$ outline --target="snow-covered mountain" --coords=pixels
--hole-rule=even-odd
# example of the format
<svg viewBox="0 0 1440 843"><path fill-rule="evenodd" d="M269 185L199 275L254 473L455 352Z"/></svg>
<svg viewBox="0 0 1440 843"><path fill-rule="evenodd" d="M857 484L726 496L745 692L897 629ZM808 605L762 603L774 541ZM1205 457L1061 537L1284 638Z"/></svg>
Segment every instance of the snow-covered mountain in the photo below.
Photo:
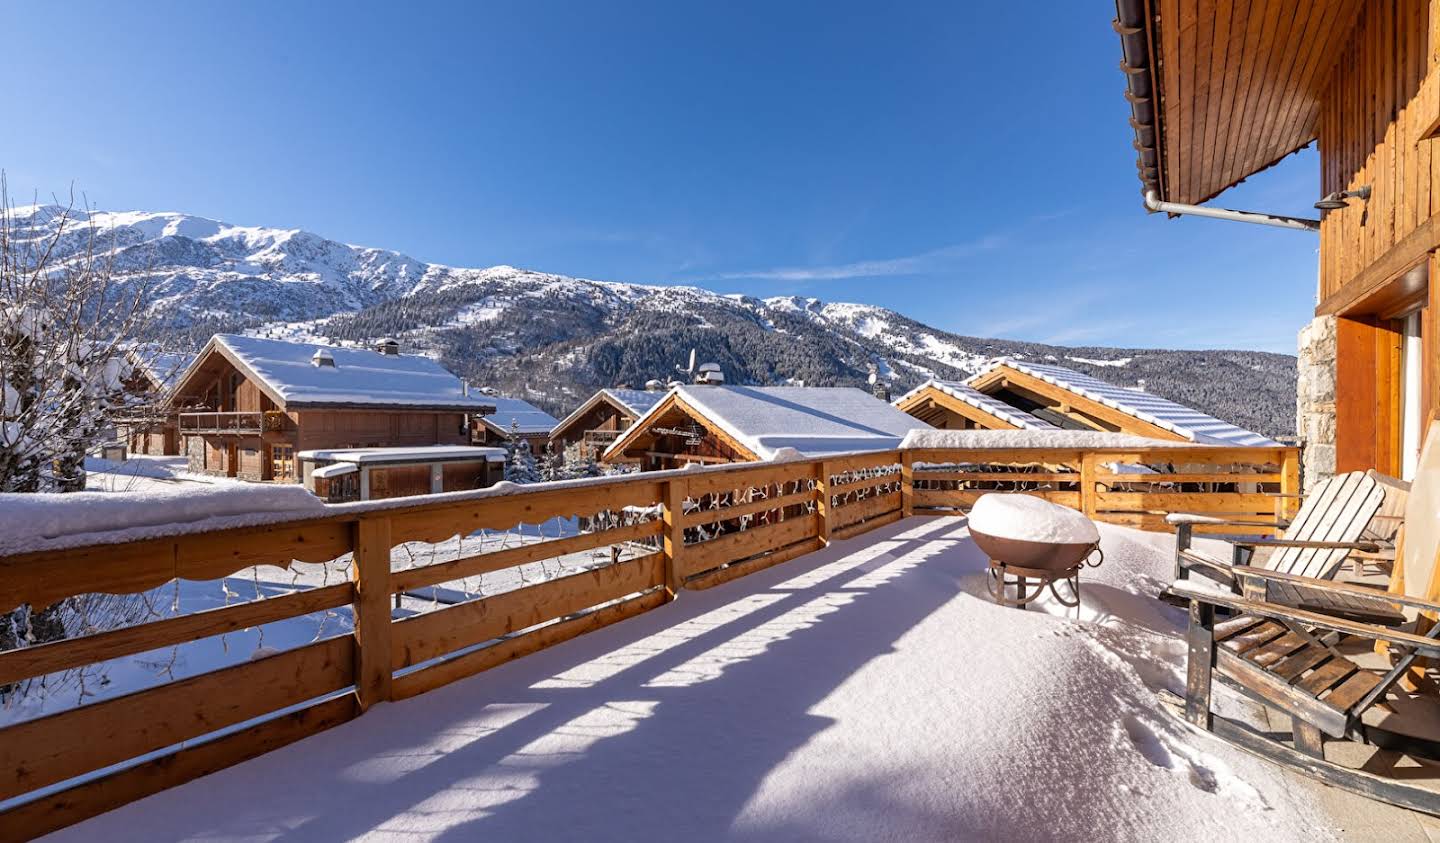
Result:
<svg viewBox="0 0 1440 843"><path fill-rule="evenodd" d="M790 296L761 299L695 288L595 281L501 266L473 270L426 263L393 251L343 244L306 231L240 226L178 213L98 212L79 214L61 243L61 255L77 254L94 231L125 284L145 284L154 334L197 346L215 330L360 343L394 335L409 347L436 355L458 373L563 414L599 386L638 385L651 378L666 378L694 347L703 361L720 363L731 383L864 385L872 365L896 394L928 377L961 378L977 369L987 358L1003 354L1050 360L1124 386L1140 386L1262 433L1282 436L1293 431L1295 362L1291 356L1245 351L1186 351L1063 347L942 332L886 308ZM42 205L14 211L20 230L39 238L55 229L59 209Z"/></svg>

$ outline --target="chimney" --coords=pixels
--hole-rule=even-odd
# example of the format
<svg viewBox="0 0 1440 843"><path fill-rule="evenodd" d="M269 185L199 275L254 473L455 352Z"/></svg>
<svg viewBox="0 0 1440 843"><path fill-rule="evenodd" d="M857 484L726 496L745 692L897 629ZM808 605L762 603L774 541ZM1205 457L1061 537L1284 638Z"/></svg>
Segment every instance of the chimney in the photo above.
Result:
<svg viewBox="0 0 1440 843"><path fill-rule="evenodd" d="M462 392L462 396L468 397L470 392L470 386L467 379L461 379Z"/></svg>
<svg viewBox="0 0 1440 843"><path fill-rule="evenodd" d="M332 354L328 349L320 348L315 351L311 358L311 363L313 367L320 368L328 367L331 368L336 368L336 363Z"/></svg>
<svg viewBox="0 0 1440 843"><path fill-rule="evenodd" d="M399 356L399 345L398 341L392 338L383 338L376 341L375 350L381 354L395 356Z"/></svg>
<svg viewBox="0 0 1440 843"><path fill-rule="evenodd" d="M698 384L720 385L726 381L721 367L715 363L705 363L700 366L695 381Z"/></svg>
<svg viewBox="0 0 1440 843"><path fill-rule="evenodd" d="M1137 384L1136 388L1138 391L1145 392L1146 390L1146 380L1142 378L1143 379L1137 379Z"/></svg>

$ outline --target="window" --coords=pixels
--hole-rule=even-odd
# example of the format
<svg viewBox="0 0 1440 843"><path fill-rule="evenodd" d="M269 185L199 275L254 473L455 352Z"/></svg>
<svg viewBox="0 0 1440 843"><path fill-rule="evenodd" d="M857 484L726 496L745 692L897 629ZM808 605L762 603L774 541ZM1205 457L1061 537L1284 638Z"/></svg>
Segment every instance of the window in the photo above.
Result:
<svg viewBox="0 0 1440 843"><path fill-rule="evenodd" d="M1401 442L1400 462L1402 480L1412 480L1415 473L1423 432L1423 414L1422 373L1424 364L1422 352L1421 311L1415 310L1400 319L1401 331L1401 394L1400 398Z"/></svg>
<svg viewBox="0 0 1440 843"><path fill-rule="evenodd" d="M277 444L271 446L272 473L274 480L293 480L295 477L294 446L287 444Z"/></svg>

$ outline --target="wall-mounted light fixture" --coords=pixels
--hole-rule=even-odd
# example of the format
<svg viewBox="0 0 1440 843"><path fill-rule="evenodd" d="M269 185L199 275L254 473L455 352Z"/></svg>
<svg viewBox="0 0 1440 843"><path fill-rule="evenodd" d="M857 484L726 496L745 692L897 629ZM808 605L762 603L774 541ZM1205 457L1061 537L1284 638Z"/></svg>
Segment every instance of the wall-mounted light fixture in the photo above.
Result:
<svg viewBox="0 0 1440 843"><path fill-rule="evenodd" d="M1353 198L1368 201L1371 194L1371 185L1364 186L1351 190L1332 192L1314 204L1315 208L1324 211L1342 209L1348 206L1347 200Z"/></svg>

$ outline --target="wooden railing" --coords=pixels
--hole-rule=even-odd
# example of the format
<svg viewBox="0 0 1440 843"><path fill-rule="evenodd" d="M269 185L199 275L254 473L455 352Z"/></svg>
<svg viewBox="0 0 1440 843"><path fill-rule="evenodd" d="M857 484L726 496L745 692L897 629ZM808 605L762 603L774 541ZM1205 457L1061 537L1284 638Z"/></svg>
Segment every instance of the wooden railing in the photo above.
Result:
<svg viewBox="0 0 1440 843"><path fill-rule="evenodd" d="M77 595L143 593L175 580L216 580L256 566L350 560L351 581L0 653L0 686L266 624L350 606L354 630L274 654L0 728L0 840L29 838L244 760L357 717L375 703L406 698L669 603L684 589L709 588L911 515L961 512L986 490L1021 490L1080 508L1096 518L1156 530L1165 508L1273 518L1293 512L1299 465L1294 449L1154 449L1123 451L904 451L645 474L502 494L449 495L398 506L351 505L323 518L0 557L0 614L26 603L37 609ZM602 547L611 549L609 563L392 620L395 595ZM578 519L579 533L407 568L392 567L392 548L559 519ZM1142 464L1161 474L1127 474L1123 466ZM1279 510L1269 509L1267 491L1284 493Z"/></svg>
<svg viewBox="0 0 1440 843"><path fill-rule="evenodd" d="M216 412L187 412L179 414L179 429L183 433L258 434L269 431L282 429L285 414L277 411L218 411Z"/></svg>

